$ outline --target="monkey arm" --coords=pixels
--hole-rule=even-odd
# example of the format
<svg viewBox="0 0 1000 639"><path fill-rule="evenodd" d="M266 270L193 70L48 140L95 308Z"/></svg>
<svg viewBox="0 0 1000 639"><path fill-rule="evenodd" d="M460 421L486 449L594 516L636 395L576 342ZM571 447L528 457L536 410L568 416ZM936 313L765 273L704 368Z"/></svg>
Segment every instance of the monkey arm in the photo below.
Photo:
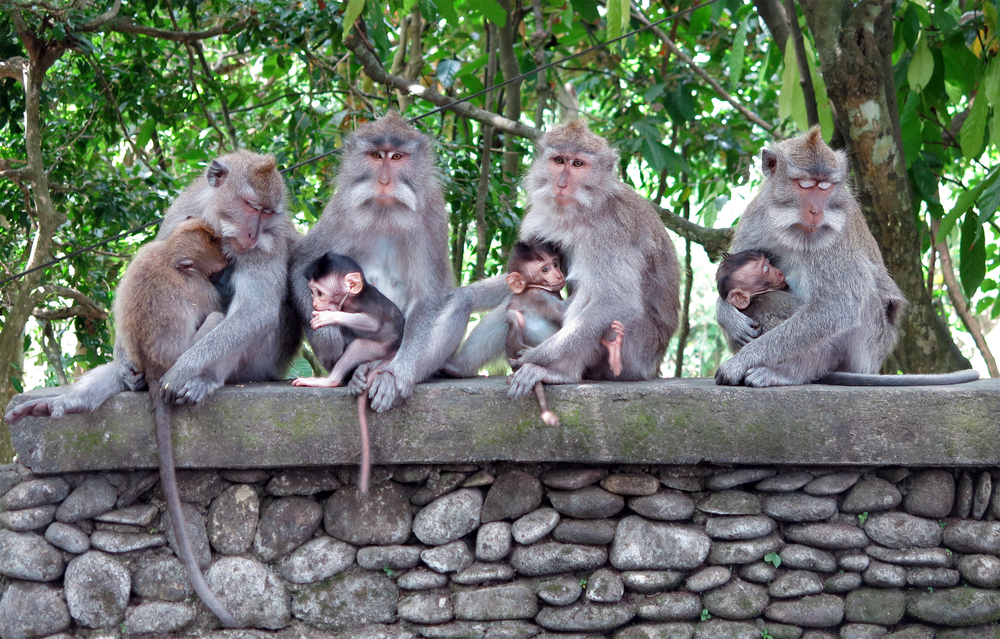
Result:
<svg viewBox="0 0 1000 639"><path fill-rule="evenodd" d="M510 292L504 276L500 275L461 288L453 289L445 295L428 295L417 302L407 320L400 349L392 360L384 366L367 387L375 412L383 412L410 396L414 385L429 378L442 367L447 359L459 347L471 312L494 308L509 298ZM369 367L362 364L355 372L355 378L368 375Z"/></svg>
<svg viewBox="0 0 1000 639"><path fill-rule="evenodd" d="M316 235L308 235L301 240L293 253L288 274L288 285L293 306L305 325L306 337L320 363L327 371L331 370L344 351L345 343L340 328L336 326L324 326L314 330L310 323L312 316L312 295L304 274L307 267L323 253L322 249L317 244Z"/></svg>
<svg viewBox="0 0 1000 639"><path fill-rule="evenodd" d="M753 320L723 298L719 297L716 304L717 321L725 336L731 351L735 353L752 340L760 336L761 332L759 325L755 326Z"/></svg>
<svg viewBox="0 0 1000 639"><path fill-rule="evenodd" d="M379 320L370 314L364 313L352 313L341 311L313 311L313 317L312 324L314 328L327 325L336 325L358 331L370 332L374 332L378 330L380 326Z"/></svg>

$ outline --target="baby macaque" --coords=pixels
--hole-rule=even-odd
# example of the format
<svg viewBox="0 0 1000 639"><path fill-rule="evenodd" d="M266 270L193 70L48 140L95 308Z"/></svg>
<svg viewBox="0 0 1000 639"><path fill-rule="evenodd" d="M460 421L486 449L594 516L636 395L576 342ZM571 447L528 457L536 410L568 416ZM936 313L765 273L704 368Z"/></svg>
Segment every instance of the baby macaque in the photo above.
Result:
<svg viewBox="0 0 1000 639"><path fill-rule="evenodd" d="M801 299L790 291L783 272L775 266L764 252L748 250L725 256L719 266L716 276L720 296L751 319L755 328L760 328L761 334L766 333L791 316L801 304ZM739 344L729 343L734 353L739 351Z"/></svg>
<svg viewBox="0 0 1000 639"><path fill-rule="evenodd" d="M507 355L512 367L516 367L516 361L525 349L536 346L557 332L562 325L567 302L561 298L560 292L566 282L557 250L551 243L535 243L517 242L511 253L506 280L513 295L507 306L508 330L506 340ZM621 351L625 326L620 321L614 321L609 330L614 334L610 340L602 338L600 343L608 349L609 365L616 376L622 372ZM551 427L559 424L559 418L548 406L542 383L538 382L534 388L541 412L542 420Z"/></svg>
<svg viewBox="0 0 1000 639"><path fill-rule="evenodd" d="M314 330L324 326L336 326L341 329L346 348L327 377L299 378L293 381L293 386L340 387L359 365L367 362L392 359L401 344L405 319L399 308L376 288L368 283L360 266L352 258L332 253L327 253L317 258L304 272L312 295L313 313L311 325ZM367 395L363 393L358 396L359 427L361 442L361 468L358 489L363 494L367 493L370 475L370 448L366 401ZM370 379L379 371L377 367L369 374Z"/></svg>

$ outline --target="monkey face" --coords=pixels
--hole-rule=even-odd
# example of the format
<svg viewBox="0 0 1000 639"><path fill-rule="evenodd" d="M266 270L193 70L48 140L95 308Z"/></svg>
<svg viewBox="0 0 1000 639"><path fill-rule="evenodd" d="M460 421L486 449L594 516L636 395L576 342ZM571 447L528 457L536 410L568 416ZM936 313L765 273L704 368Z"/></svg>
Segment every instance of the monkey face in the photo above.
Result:
<svg viewBox="0 0 1000 639"><path fill-rule="evenodd" d="M344 300L351 292L351 282L341 273L332 272L317 280L309 280L308 286L312 294L312 304L314 309L319 311L340 310Z"/></svg>
<svg viewBox="0 0 1000 639"><path fill-rule="evenodd" d="M589 183L592 166L592 160L587 154L558 151L553 151L548 156L547 167L550 175L552 199L556 206L563 207L575 204L586 205L589 201L585 185Z"/></svg>

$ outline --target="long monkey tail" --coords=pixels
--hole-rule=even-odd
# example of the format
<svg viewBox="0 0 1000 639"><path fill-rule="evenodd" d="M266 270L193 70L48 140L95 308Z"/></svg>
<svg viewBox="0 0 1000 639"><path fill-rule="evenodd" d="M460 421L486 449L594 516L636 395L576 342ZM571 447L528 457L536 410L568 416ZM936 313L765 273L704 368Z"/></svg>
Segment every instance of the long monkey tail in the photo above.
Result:
<svg viewBox="0 0 1000 639"><path fill-rule="evenodd" d="M160 467L160 478L180 558L185 567L188 578L198 596L226 627L237 628L241 626L215 593L210 589L203 576L188 535L186 519L182 511L175 470L175 464L172 446L172 432L171 419L174 406L164 403L160 395L159 380L149 380L149 390L152 402L155 421Z"/></svg>
<svg viewBox="0 0 1000 639"><path fill-rule="evenodd" d="M864 374L841 372L832 372L819 379L816 383L831 385L858 386L897 386L950 385L971 382L979 379L980 375L977 371L971 369L941 374L906 374L896 375Z"/></svg>

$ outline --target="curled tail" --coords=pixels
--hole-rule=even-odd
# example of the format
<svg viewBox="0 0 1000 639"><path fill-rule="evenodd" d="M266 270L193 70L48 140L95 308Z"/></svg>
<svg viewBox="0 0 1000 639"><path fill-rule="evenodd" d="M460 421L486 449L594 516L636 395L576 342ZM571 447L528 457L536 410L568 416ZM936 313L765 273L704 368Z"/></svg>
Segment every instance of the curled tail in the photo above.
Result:
<svg viewBox="0 0 1000 639"><path fill-rule="evenodd" d="M816 383L831 385L858 386L894 386L950 385L969 382L977 380L980 376L978 372L970 369L943 374L913 374L891 375L864 374L841 372L833 372L819 379Z"/></svg>
<svg viewBox="0 0 1000 639"><path fill-rule="evenodd" d="M185 567L188 578L198 596L226 627L233 628L240 627L235 618L218 597L209 587L202 574L188 536L186 519L182 511L175 471L175 465L172 447L172 434L171 419L173 411L173 405L164 403L159 393L159 379L149 383L155 421L160 465L160 478L180 558Z"/></svg>

